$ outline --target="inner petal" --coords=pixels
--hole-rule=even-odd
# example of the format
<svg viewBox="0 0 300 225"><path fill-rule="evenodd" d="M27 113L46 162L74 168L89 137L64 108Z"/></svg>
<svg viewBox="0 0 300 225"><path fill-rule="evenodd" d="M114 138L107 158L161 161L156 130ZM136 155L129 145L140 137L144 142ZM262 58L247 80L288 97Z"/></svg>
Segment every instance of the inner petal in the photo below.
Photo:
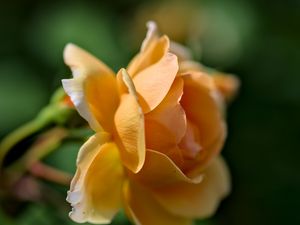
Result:
<svg viewBox="0 0 300 225"><path fill-rule="evenodd" d="M200 144L200 138L199 140L200 135L199 130L196 126L189 121L187 121L187 129L185 135L179 144L179 146L181 149L182 154L185 159L195 159L200 152L202 148Z"/></svg>

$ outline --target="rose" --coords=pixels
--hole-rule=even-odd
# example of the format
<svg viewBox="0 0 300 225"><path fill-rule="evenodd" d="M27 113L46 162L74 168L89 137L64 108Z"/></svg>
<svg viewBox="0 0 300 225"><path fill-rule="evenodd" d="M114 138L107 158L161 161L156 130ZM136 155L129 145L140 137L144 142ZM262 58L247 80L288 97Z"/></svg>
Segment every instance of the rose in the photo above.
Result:
<svg viewBox="0 0 300 225"><path fill-rule="evenodd" d="M65 63L72 69L73 78L63 80L63 86L81 116L86 119L95 133L82 147L78 153L77 170L71 184L67 199L73 207L70 216L76 222L109 223L122 206L129 218L137 224L148 225L152 224L175 225L190 224L192 219L206 217L214 213L220 200L228 194L230 185L227 167L219 155L226 135L226 128L223 117L224 101L214 82L213 78L198 68L184 67L185 58L181 57L179 63L176 55L170 51L177 52L178 56L185 55L182 47L170 49L168 36L158 36L155 24L149 22L147 35L142 45L141 50L130 63L127 69L121 69L116 75L103 63L85 51L72 44L67 45L64 52Z"/></svg>

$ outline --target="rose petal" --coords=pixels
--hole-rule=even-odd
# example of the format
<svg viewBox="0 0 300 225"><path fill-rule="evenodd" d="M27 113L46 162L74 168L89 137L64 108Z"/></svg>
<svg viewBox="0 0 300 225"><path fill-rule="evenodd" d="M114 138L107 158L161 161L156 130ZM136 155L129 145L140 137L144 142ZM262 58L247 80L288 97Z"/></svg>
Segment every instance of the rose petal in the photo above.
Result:
<svg viewBox="0 0 300 225"><path fill-rule="evenodd" d="M161 103L152 111L145 115L146 120L154 120L158 122L172 132L174 137L176 138L176 144L178 144L183 137L186 131L186 118L185 113L179 102L183 93L183 80L180 78L176 78L170 89L168 93Z"/></svg>
<svg viewBox="0 0 300 225"><path fill-rule="evenodd" d="M209 163L210 159L214 157L220 151L224 141L226 134L226 129L222 113L222 99L218 97L218 92L211 77L203 73L197 72L191 72L189 75L183 76L184 80L184 93L181 100L181 104L185 110L187 117L191 123L195 125L199 130L199 134L200 144L203 148L200 154L201 165L203 168Z"/></svg>
<svg viewBox="0 0 300 225"><path fill-rule="evenodd" d="M153 149L157 151L159 151L165 154L167 150L176 146L177 144L176 136L167 128L159 122L155 120L152 120L147 118L145 121L145 134L146 138L147 148Z"/></svg>
<svg viewBox="0 0 300 225"><path fill-rule="evenodd" d="M161 60L140 72L133 78L133 82L135 86L140 99L140 103L143 109L144 113L146 113L152 110L161 103L161 102L165 97L169 91L178 71L178 66L177 57L171 53L167 53Z"/></svg>
<svg viewBox="0 0 300 225"><path fill-rule="evenodd" d="M232 75L218 74L214 74L212 77L214 81L216 86L220 92L227 102L228 102L233 99L237 92L239 88L240 84L238 78Z"/></svg>
<svg viewBox="0 0 300 225"><path fill-rule="evenodd" d="M179 216L195 218L203 218L208 217L214 214L219 204L220 200L227 196L230 190L230 179L228 170L226 165L222 158L218 157L213 160L211 164L204 172L204 176L202 182L198 184L194 184L183 182L163 187L156 188L154 191L154 195L157 200L167 210L171 213Z"/></svg>
<svg viewBox="0 0 300 225"><path fill-rule="evenodd" d="M70 43L68 44L67 44L64 50L64 60L67 65L71 68L74 77L90 75L91 74L109 74L113 76L114 72L102 62L92 55L86 51L75 45L75 44Z"/></svg>
<svg viewBox="0 0 300 225"><path fill-rule="evenodd" d="M180 63L179 73L184 74L185 74L191 71L198 72L204 71L204 66L198 62L190 60L186 60L181 62Z"/></svg>
<svg viewBox="0 0 300 225"><path fill-rule="evenodd" d="M167 36L163 36L159 38L154 38L151 36L152 37L148 39L150 40L145 40L145 45L144 43L140 53L136 55L133 59L129 64L127 70L129 74L133 77L134 77L140 72L146 68L158 62L162 57L166 55L166 54L169 49L169 40Z"/></svg>
<svg viewBox="0 0 300 225"><path fill-rule="evenodd" d="M118 150L116 144L109 142L109 137L107 134L99 133L90 138L82 147L80 150L77 161L77 171L71 183L71 187L67 199L73 207L70 216L74 221L79 222L104 223L109 223L119 209L121 204L121 191L124 178L123 169L120 159Z"/></svg>
<svg viewBox="0 0 300 225"><path fill-rule="evenodd" d="M146 25L147 27L147 32L146 37L143 42L141 48L141 52L143 52L147 50L151 45L151 44L159 39L158 29L156 23L152 21L148 21Z"/></svg>
<svg viewBox="0 0 300 225"><path fill-rule="evenodd" d="M158 187L182 181L189 183L198 183L202 181L202 176L199 176L192 179L186 176L179 168L169 157L162 153L148 149L146 155L147 159L144 164L143 168L141 169L139 173L135 174L133 178L144 184L145 186L150 187ZM131 176L130 172L128 176Z"/></svg>
<svg viewBox="0 0 300 225"><path fill-rule="evenodd" d="M76 108L81 116L88 121L92 129L96 130L100 130L104 129L110 131L113 123L112 118L108 119L114 111L118 102L118 95L116 82L113 71L112 71L103 63L87 52L73 44L69 44L65 47L64 54L64 58L65 62L72 70L74 78L72 79L66 79L62 80L63 86L66 92L70 97ZM111 97L109 102L107 99L108 92Z"/></svg>
<svg viewBox="0 0 300 225"><path fill-rule="evenodd" d="M83 117L89 124L89 125L93 130L98 131L102 131L103 129L95 117L92 113L88 103L86 100L84 92L84 87L83 82L84 84L84 78L80 77L76 78L70 79L63 79L62 82L63 87L65 91L70 98L77 110L81 117Z"/></svg>
<svg viewBox="0 0 300 225"><path fill-rule="evenodd" d="M84 85L85 97L93 114L99 123L104 129L106 131L111 133L114 128L114 115L119 104L119 96L116 79L114 76L106 75L92 75L87 77Z"/></svg>
<svg viewBox="0 0 300 225"><path fill-rule="evenodd" d="M199 135L199 131L197 127L191 123L192 122L187 121L187 127L186 132L179 145L179 146L182 150L183 157L186 159L195 160L195 159L202 148L200 144Z"/></svg>
<svg viewBox="0 0 300 225"><path fill-rule="evenodd" d="M126 211L129 217L133 220L135 224L140 225L191 225L192 223L193 220L177 216L171 214L167 211L152 197L150 192L146 188L135 182L131 181L125 186L124 191L124 199Z"/></svg>
<svg viewBox="0 0 300 225"><path fill-rule="evenodd" d="M120 140L120 153L124 164L127 168L136 173L140 170L144 163L145 159L145 143L144 120L144 116L141 108L138 102L135 89L130 77L125 70L122 70L122 73L124 84L128 89L128 94L123 94L121 97L121 101L115 115L115 124L117 132L117 136Z"/></svg>
<svg viewBox="0 0 300 225"><path fill-rule="evenodd" d="M192 59L192 55L191 50L186 47L176 42L171 41L170 44L170 52L174 53L178 58L178 60L179 62L187 60L191 60Z"/></svg>

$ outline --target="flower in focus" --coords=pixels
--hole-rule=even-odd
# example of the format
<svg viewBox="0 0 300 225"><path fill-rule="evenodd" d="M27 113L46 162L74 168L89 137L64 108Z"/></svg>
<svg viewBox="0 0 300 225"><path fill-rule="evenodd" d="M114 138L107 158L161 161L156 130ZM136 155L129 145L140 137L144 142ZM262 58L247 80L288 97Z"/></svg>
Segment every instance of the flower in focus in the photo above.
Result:
<svg viewBox="0 0 300 225"><path fill-rule="evenodd" d="M123 68L116 74L103 63L85 51L72 44L67 45L64 52L65 63L72 69L73 78L63 80L63 86L81 116L86 119L95 133L80 149L77 160L77 170L71 184L67 199L73 207L70 216L74 221L104 224L109 223L118 211L123 207L128 217L136 224L149 225L157 224L168 225L179 225L190 224L194 218L206 218L214 213L220 201L229 193L230 187L229 174L225 163L219 154L226 136L226 126L223 116L225 105L223 93L217 86L214 78L203 71L200 66L190 60L185 48L175 43L171 44L167 36L159 36L155 23L151 22L148 25L148 32L140 51L133 59L127 68ZM227 88L227 93L231 92L231 97L236 88Z"/></svg>

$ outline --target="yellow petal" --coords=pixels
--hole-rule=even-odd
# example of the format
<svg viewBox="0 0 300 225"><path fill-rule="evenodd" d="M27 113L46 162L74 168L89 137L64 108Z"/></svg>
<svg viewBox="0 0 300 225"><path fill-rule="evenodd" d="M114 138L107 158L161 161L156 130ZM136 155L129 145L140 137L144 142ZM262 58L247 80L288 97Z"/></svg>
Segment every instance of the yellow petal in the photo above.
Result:
<svg viewBox="0 0 300 225"><path fill-rule="evenodd" d="M140 225L191 225L193 220L173 215L167 211L152 197L150 192L146 188L135 182L131 181L124 187L124 201L127 215L132 219L135 224Z"/></svg>
<svg viewBox="0 0 300 225"><path fill-rule="evenodd" d="M116 83L113 72L103 63L87 52L73 44L69 44L65 47L64 54L64 58L65 62L71 69L73 73L73 79L66 79L62 80L63 86L66 92L70 97L75 106L82 117L88 121L90 126L95 130L102 130L101 124L98 123L104 123L105 128L109 127L101 117L109 116L110 112L114 110L117 100L116 96L117 92ZM105 90L105 94L101 94L99 92L98 90L104 87L108 86L108 87L112 88L108 91L112 93L112 101L106 101L101 104L101 108L99 108L99 101L97 106L94 100L100 94L100 99L102 95L107 95L107 89ZM89 97L93 99L87 99L86 86L86 79L97 80L98 84L102 85L96 89L95 86L90 89L96 92L94 93L89 91ZM89 100L91 100L93 104L88 103ZM99 116L100 114L100 121L97 120ZM105 111L101 113L98 111ZM103 108L105 110L100 110ZM88 82L89 84L92 82Z"/></svg>
<svg viewBox="0 0 300 225"><path fill-rule="evenodd" d="M145 141L144 120L144 116L141 108L138 102L134 86L128 74L124 69L122 73L123 77L124 85L126 85L128 89L128 94L123 94L121 97L121 101L114 118L117 133L117 137L119 141L120 149L120 153L124 164L127 168L136 173L141 169L144 163L145 159Z"/></svg>
<svg viewBox="0 0 300 225"><path fill-rule="evenodd" d="M203 218L208 217L214 214L221 200L226 196L227 196L230 190L230 178L227 167L225 163L221 157L217 158L216 157L204 172L204 176L202 182L198 184L194 184L182 182L175 184L157 188L154 191L154 195L157 201L168 211L173 214L180 216L195 218Z"/></svg>
<svg viewBox="0 0 300 225"><path fill-rule="evenodd" d="M199 183L202 179L202 175L192 179L186 176L171 159L164 154L159 152L147 149L146 160L143 167L139 173L133 175L135 179L149 187L158 187L182 181L189 183ZM129 176L133 176L130 174L129 172Z"/></svg>
<svg viewBox="0 0 300 225"><path fill-rule="evenodd" d="M140 99L140 103L143 109L144 113L146 113L152 110L157 106L158 106L168 93L175 78L178 70L178 66L177 57L173 54L167 53L161 60L140 72L133 78L133 82L135 86Z"/></svg>
<svg viewBox="0 0 300 225"><path fill-rule="evenodd" d="M184 93L181 100L181 104L185 110L187 117L199 130L199 136L200 144L203 148L200 154L201 166L204 168L215 155L220 151L224 141L226 134L226 129L222 113L222 101L211 77L203 73L197 72L193 72L188 75L184 76Z"/></svg>
<svg viewBox="0 0 300 225"><path fill-rule="evenodd" d="M179 102L183 93L183 80L180 78L176 78L170 89L168 93L161 103L153 110L145 115L145 120L155 121L159 123L168 129L172 133L176 140L175 140L177 145L184 135L186 131L186 118L185 113ZM152 148L156 150L158 149Z"/></svg>
<svg viewBox="0 0 300 225"><path fill-rule="evenodd" d="M166 55L166 54L169 49L169 40L167 36L163 36L159 38L154 38L151 34L149 40L146 39L143 44L143 46L140 53L137 54L129 64L127 69L129 74L133 77L137 75L137 73L138 73L148 67L158 62L162 57Z"/></svg>
<svg viewBox="0 0 300 225"><path fill-rule="evenodd" d="M74 221L79 222L104 223L109 223L120 208L121 204L121 199L122 187L124 178L123 169L120 159L118 150L116 144L109 142L109 137L107 134L99 133L90 138L82 147L80 150L77 161L77 171L71 183L70 191L68 193L67 201L71 202L72 210L69 215Z"/></svg>

